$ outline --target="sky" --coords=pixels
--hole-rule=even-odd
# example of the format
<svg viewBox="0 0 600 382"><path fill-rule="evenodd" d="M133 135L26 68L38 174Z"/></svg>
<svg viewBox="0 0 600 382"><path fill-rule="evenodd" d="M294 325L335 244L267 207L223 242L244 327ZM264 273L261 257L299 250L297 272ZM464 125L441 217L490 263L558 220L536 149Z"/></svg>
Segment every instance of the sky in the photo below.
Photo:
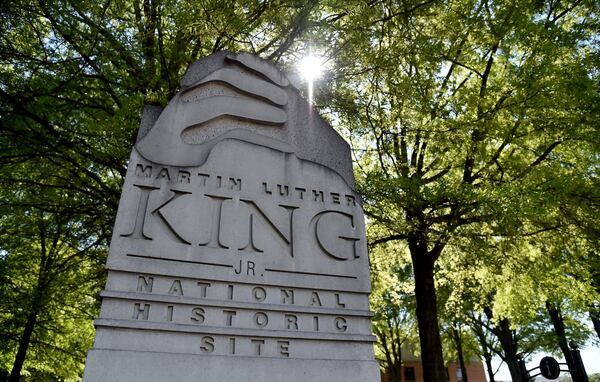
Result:
<svg viewBox="0 0 600 382"><path fill-rule="evenodd" d="M584 348L580 349L582 358L587 374L600 373L600 347L589 344ZM549 354L541 353L534 353L531 359L526 362L527 368L528 370L538 366L541 359ZM496 381L511 381L510 373L504 363L496 375ZM496 358L493 363L493 367L497 368L500 363L500 360ZM560 362L565 362L563 358L554 357ZM537 374L537 371L532 373L533 374Z"/></svg>

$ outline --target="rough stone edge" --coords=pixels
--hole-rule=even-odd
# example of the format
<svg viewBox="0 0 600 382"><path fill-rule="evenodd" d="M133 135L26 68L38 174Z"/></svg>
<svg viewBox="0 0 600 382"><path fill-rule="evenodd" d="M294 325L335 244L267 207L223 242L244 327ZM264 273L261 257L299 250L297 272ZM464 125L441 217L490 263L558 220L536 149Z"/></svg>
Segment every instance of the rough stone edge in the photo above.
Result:
<svg viewBox="0 0 600 382"><path fill-rule="evenodd" d="M137 134L136 143L140 141L152 128L162 112L164 108L160 106L152 105L145 104L143 110L139 128Z"/></svg>

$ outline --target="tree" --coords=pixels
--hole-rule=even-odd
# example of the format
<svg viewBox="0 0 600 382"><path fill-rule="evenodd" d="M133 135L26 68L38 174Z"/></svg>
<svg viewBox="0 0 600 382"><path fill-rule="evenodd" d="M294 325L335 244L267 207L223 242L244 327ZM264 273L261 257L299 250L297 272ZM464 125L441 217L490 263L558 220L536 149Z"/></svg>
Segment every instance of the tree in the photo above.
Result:
<svg viewBox="0 0 600 382"><path fill-rule="evenodd" d="M498 343L496 338L485 322L482 314L478 314L472 313L469 318L468 323L475 336L480 347L482 356L486 365L486 369L488 374L488 378L489 382L495 382L495 376L497 369L495 372L492 366L492 361L494 354L498 354L501 350L498 350Z"/></svg>
<svg viewBox="0 0 600 382"><path fill-rule="evenodd" d="M45 212L39 209L22 209L19 217L15 212L2 218L2 244L0 301L0 319L2 331L0 346L2 353L0 368L11 371L9 381L19 381L24 365L29 364L28 373L40 379L44 376L75 379L82 370L81 362L91 343L93 334L92 319L98 312L97 294L105 277L100 266L106 258L96 250L98 237L80 226L86 223L68 216Z"/></svg>
<svg viewBox="0 0 600 382"><path fill-rule="evenodd" d="M593 250L591 250L589 256L591 267L590 267L592 275L591 279L596 292L598 296L598 298L590 304L589 311L590 318L592 321L592 323L599 341L600 339L600 259L597 253Z"/></svg>
<svg viewBox="0 0 600 382"><path fill-rule="evenodd" d="M600 373L595 373L590 375L589 374L588 378L590 382L599 382L600 380Z"/></svg>
<svg viewBox="0 0 600 382"><path fill-rule="evenodd" d="M565 3L464 1L444 3L411 2L382 2L353 19L344 18L336 24L341 39L330 49L336 53L339 65L331 110L352 141L357 161L357 181L359 190L365 195L365 213L382 235L372 240L378 242L403 240L410 250L415 280L416 309L426 381L445 381L439 332L435 280L436 265L448 245L468 237L531 237L567 223L560 218L567 215L584 216L577 211L589 205L590 195L598 196L590 187L590 172L597 160L598 63L597 49L592 42L597 38L598 16L593 3L580 1ZM333 96L324 91L321 98L329 100Z"/></svg>
<svg viewBox="0 0 600 382"><path fill-rule="evenodd" d="M526 355L540 350L556 354L567 347L567 338L583 344L589 336L589 331L582 323L582 317L587 311L590 301L597 299L589 274L587 258L580 255L587 252L577 235L567 235L558 230L529 241L521 238L508 240L493 238L493 242L485 246L473 241L465 241L458 248L449 247L440 263L443 269L438 276L443 291L452 291L444 309L466 315L468 323L477 335L484 354L496 353L506 363L513 374L518 375L518 354ZM497 339L502 348L496 349L487 335L490 331ZM552 304L552 311L548 310L548 304Z"/></svg>
<svg viewBox="0 0 600 382"><path fill-rule="evenodd" d="M414 314L414 304L413 281L411 275L410 263L406 256L406 248L391 244L372 247L370 251L370 261L372 272L371 308L374 313L373 322L373 332L377 337L377 342L375 346L377 360L384 370L388 371L393 382L398 382L402 381L403 351L414 347L417 341L416 330L416 324Z"/></svg>

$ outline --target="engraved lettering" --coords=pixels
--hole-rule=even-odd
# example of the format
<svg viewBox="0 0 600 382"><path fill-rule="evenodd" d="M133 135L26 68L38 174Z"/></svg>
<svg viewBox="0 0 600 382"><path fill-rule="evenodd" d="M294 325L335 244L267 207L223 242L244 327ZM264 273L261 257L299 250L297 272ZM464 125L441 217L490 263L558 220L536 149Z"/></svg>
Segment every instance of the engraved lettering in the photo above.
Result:
<svg viewBox="0 0 600 382"><path fill-rule="evenodd" d="M214 350L214 338L210 336L203 336L201 339L201 344L200 348L203 352L208 353L212 353Z"/></svg>
<svg viewBox="0 0 600 382"><path fill-rule="evenodd" d="M260 328L264 328L268 323L268 316L263 312L256 312L254 315L254 323Z"/></svg>
<svg viewBox="0 0 600 382"><path fill-rule="evenodd" d="M344 235L339 235L338 238L349 244L352 255L348 256L338 253L335 248L340 247L331 242L331 238L327 238L327 233L331 232L331 224L334 223L330 220L334 217L341 218L347 222L351 231L355 230L353 215L344 212L329 210L318 213L312 219L315 223L315 235L320 248L326 254L335 259L344 261L348 260L352 260L360 257L356 249L356 244L360 239L356 237ZM327 223L323 224L322 219L327 217Z"/></svg>
<svg viewBox="0 0 600 382"><path fill-rule="evenodd" d="M149 197L152 191L159 188L154 187L150 187L138 185L133 185L140 189L140 194L136 216L134 226L131 232L127 234L121 234L121 236L126 237L130 237L133 239L142 239L149 240L153 239L144 233L144 228Z"/></svg>
<svg viewBox="0 0 600 382"><path fill-rule="evenodd" d="M252 271L252 276L255 276L255 263L251 261L248 261L247 264L247 275L250 275L250 271Z"/></svg>
<svg viewBox="0 0 600 382"><path fill-rule="evenodd" d="M255 277L255 266L256 264L252 261L247 261L246 264L246 275L250 275L251 272L253 277L254 275ZM234 272L237 274L241 274L243 269L243 260L240 259L237 270L234 266Z"/></svg>
<svg viewBox="0 0 600 382"><path fill-rule="evenodd" d="M200 177L200 185L201 187L205 187L206 186L206 182L207 180L210 176L209 174L199 173L198 172L198 176Z"/></svg>
<svg viewBox="0 0 600 382"><path fill-rule="evenodd" d="M190 318L191 320L200 324L204 323L205 319L205 311L203 308L199 307L194 307L192 310L192 315Z"/></svg>
<svg viewBox="0 0 600 382"><path fill-rule="evenodd" d="M298 324L297 322L298 318L296 315L290 314L285 314L285 317L286 329L291 330L298 330Z"/></svg>
<svg viewBox="0 0 600 382"><path fill-rule="evenodd" d="M229 197L224 197L216 195L205 194L204 195L215 201L212 205L212 220L211 218L212 225L210 231L210 235L209 239L205 242L198 243L201 246L207 246L211 248L230 248L224 245L221 240L220 230L222 217L222 206L224 201L233 199Z"/></svg>
<svg viewBox="0 0 600 382"><path fill-rule="evenodd" d="M324 192L322 191L316 190L312 190L313 196L313 201L317 201L324 202Z"/></svg>
<svg viewBox="0 0 600 382"><path fill-rule="evenodd" d="M319 317L317 316L313 316L313 325L314 331L319 331Z"/></svg>
<svg viewBox="0 0 600 382"><path fill-rule="evenodd" d="M340 300L340 295L339 293L335 293L334 296L335 296L336 306L343 308L345 308L345 303L341 303Z"/></svg>
<svg viewBox="0 0 600 382"><path fill-rule="evenodd" d="M332 202L335 204L340 204L340 194L338 193L331 192Z"/></svg>
<svg viewBox="0 0 600 382"><path fill-rule="evenodd" d="M174 280L169 290L168 294L172 295L177 294L175 295L183 296L184 295L182 287L181 282L180 280Z"/></svg>
<svg viewBox="0 0 600 382"><path fill-rule="evenodd" d="M173 227L169 222L164 215L161 210L166 206L182 196L188 194L192 194L189 192L185 192L177 190L172 189L171 192L173 192L173 196L172 196L152 211L152 214L158 216L163 224L167 227L169 232L182 243L190 245L191 243L183 238L180 234L175 231Z"/></svg>
<svg viewBox="0 0 600 382"><path fill-rule="evenodd" d="M253 298L259 302L261 302L265 300L267 296L267 293L265 289L261 287L256 287L252 289L252 294Z"/></svg>
<svg viewBox="0 0 600 382"><path fill-rule="evenodd" d="M228 298L229 300L233 300L233 298L234 286L230 284L227 289L228 289Z"/></svg>
<svg viewBox="0 0 600 382"><path fill-rule="evenodd" d="M255 349L256 353L255 354L259 356L262 355L262 345L264 345L265 341L266 340L258 339L251 339L251 343L256 345Z"/></svg>
<svg viewBox="0 0 600 382"><path fill-rule="evenodd" d="M322 306L321 300L319 294L315 291L314 290L311 294L310 301L310 305L313 306Z"/></svg>
<svg viewBox="0 0 600 382"><path fill-rule="evenodd" d="M173 322L173 312L174 306L170 305L168 305L167 308L167 321L171 322L172 320Z"/></svg>
<svg viewBox="0 0 600 382"><path fill-rule="evenodd" d="M200 282L197 282L197 285L201 287L201 296L202 298L206 298L207 296L207 288L211 286L211 283L198 281Z"/></svg>
<svg viewBox="0 0 600 382"><path fill-rule="evenodd" d="M307 190L304 188L299 187L295 187L295 189L298 193L298 195L299 199L303 200L304 196L304 194Z"/></svg>
<svg viewBox="0 0 600 382"><path fill-rule="evenodd" d="M345 318L341 317L336 317L334 321L335 327L338 331L345 332L347 329L347 322Z"/></svg>
<svg viewBox="0 0 600 382"><path fill-rule="evenodd" d="M181 183L185 183L189 184L190 182L191 173L187 171L181 170L179 170L178 175L178 182Z"/></svg>
<svg viewBox="0 0 600 382"><path fill-rule="evenodd" d="M152 166L151 165L145 166L141 164L137 164L136 167L135 171L135 175L138 177L147 177L147 178L151 177L152 170Z"/></svg>
<svg viewBox="0 0 600 382"><path fill-rule="evenodd" d="M135 303L133 313L132 319L139 320L141 315L143 320L148 320L149 316L150 304L145 304Z"/></svg>
<svg viewBox="0 0 600 382"><path fill-rule="evenodd" d="M281 304L294 304L294 290L292 289L281 289Z"/></svg>
<svg viewBox="0 0 600 382"><path fill-rule="evenodd" d="M277 186L279 193L280 196L289 196L289 186L285 185L282 185L278 184Z"/></svg>
<svg viewBox="0 0 600 382"><path fill-rule="evenodd" d="M146 277L140 275L138 279L137 289L135 289L139 292L146 292L151 293L152 291L154 278L150 276L146 278Z"/></svg>
<svg viewBox="0 0 600 382"><path fill-rule="evenodd" d="M354 196L352 195L345 195L348 207L349 206L356 206L356 200Z"/></svg>
<svg viewBox="0 0 600 382"><path fill-rule="evenodd" d="M230 189L233 190L241 191L242 187L242 180L239 178L232 178L230 177L229 179Z"/></svg>
<svg viewBox="0 0 600 382"><path fill-rule="evenodd" d="M268 189L268 184L265 182L263 182L262 185L263 185L263 189L266 194L272 194L272 191Z"/></svg>
<svg viewBox="0 0 600 382"><path fill-rule="evenodd" d="M221 176L217 176L217 188L221 188L222 186L222 178Z"/></svg>
<svg viewBox="0 0 600 382"><path fill-rule="evenodd" d="M226 316L226 326L232 326L233 321L233 317L237 314L237 312L232 310L223 310L223 312Z"/></svg>
<svg viewBox="0 0 600 382"><path fill-rule="evenodd" d="M162 168L158 174L157 173L156 179L163 179L163 178L169 181L171 180L168 168Z"/></svg>
<svg viewBox="0 0 600 382"><path fill-rule="evenodd" d="M279 352L281 355L285 357L289 357L290 355L289 351L290 341L284 340L278 340L277 343L279 346Z"/></svg>
<svg viewBox="0 0 600 382"><path fill-rule="evenodd" d="M247 251L247 250L261 253L264 252L262 249L257 248L254 242L254 233L253 235L254 227L253 221L254 219L254 215L250 213L249 217L250 221L249 226L249 236L247 244L243 247L239 248L239 250Z"/></svg>
<svg viewBox="0 0 600 382"><path fill-rule="evenodd" d="M230 337L229 340L229 353L233 355L235 354L235 349L236 341L235 337Z"/></svg>
<svg viewBox="0 0 600 382"><path fill-rule="evenodd" d="M254 243L253 234L254 218L255 214L260 217L276 236L282 240L288 248L290 254L293 258L293 218L294 210L298 208L297 206L292 206L280 204L279 206L285 209L288 213L288 219L289 223L287 229L286 227L287 234L270 219L258 206L254 201L246 199L239 199L247 205L250 210L250 222L249 235L250 235L248 243L243 247L239 248L239 250L244 250L251 249L257 252L263 252L263 250L256 247Z"/></svg>

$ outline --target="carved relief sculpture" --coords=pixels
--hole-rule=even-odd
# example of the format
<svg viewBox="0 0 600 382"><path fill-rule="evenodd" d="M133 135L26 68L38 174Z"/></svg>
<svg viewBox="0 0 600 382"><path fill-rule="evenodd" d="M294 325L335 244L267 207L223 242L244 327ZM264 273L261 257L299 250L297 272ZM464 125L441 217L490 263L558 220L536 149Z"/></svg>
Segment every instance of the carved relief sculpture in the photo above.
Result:
<svg viewBox="0 0 600 382"><path fill-rule="evenodd" d="M181 90L163 110L147 108L132 153L116 220L107 265L108 273L94 346L89 352L83 381L293 381L379 381L378 365L374 362L368 296L370 289L363 212L354 188L349 146L305 101L276 67L252 54L220 52L193 63L181 82Z"/></svg>

